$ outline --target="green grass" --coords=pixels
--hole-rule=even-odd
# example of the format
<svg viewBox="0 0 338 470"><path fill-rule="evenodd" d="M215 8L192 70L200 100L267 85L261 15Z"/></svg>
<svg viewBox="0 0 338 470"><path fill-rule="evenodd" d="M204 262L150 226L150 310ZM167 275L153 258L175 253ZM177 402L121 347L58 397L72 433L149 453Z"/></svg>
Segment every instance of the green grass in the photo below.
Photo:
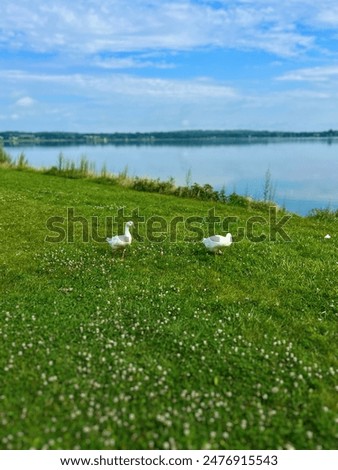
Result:
<svg viewBox="0 0 338 470"><path fill-rule="evenodd" d="M106 236L105 217L116 215L118 208L124 207L127 214L136 208L146 217L161 215L168 221L175 216L206 216L212 207L220 217L236 216L241 227L251 215L265 216L265 212L225 204L136 191L114 184L100 184L90 179L68 179L36 172L0 168L1 235L0 378L0 448L5 449L168 449L285 449L335 449L337 440L337 221L332 218L325 219L293 217L285 227L292 242L283 241L255 243L245 240L235 243L221 256L208 255L201 243L184 241L184 227L180 224L177 242L133 242L123 261L112 254L107 243L83 242L78 223L74 243L45 243L47 218L66 215L66 207L73 207L76 214L88 218L98 216L100 236ZM333 238L323 239L328 232Z"/></svg>

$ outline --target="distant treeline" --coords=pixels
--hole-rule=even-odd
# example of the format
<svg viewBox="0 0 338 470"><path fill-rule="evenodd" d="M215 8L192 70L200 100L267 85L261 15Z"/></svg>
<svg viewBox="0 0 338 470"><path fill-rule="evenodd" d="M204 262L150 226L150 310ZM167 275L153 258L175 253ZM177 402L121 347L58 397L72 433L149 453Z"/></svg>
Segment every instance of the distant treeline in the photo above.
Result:
<svg viewBox="0 0 338 470"><path fill-rule="evenodd" d="M93 145L98 144L114 144L118 145L133 144L140 144L144 145L161 144L221 144L233 141L243 141L243 143L253 143L251 142L273 139L316 139L320 138L330 139L338 137L338 130L332 130L317 132L295 132L273 131L229 130L188 130L184 131L155 132L139 133L141 132L91 133L55 132L45 132L27 133L15 131L10 131L0 132L0 144L13 146L25 144L30 145L46 145L65 144L70 145L89 144Z"/></svg>

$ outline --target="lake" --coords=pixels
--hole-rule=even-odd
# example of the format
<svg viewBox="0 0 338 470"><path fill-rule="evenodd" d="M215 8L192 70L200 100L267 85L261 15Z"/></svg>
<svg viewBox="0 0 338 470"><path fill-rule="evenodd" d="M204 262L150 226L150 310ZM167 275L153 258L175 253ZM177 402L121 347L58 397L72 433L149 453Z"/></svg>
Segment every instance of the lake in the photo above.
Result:
<svg viewBox="0 0 338 470"><path fill-rule="evenodd" d="M127 169L130 176L146 176L152 178L166 179L173 177L177 185L185 185L187 181L202 184L210 183L215 189L220 189L224 186L227 193L234 191L258 199L262 198L266 171L271 173L271 179L275 189L275 202L293 212L304 215L313 208L325 208L338 209L338 140L288 140L251 142L234 142L230 144L206 145L121 145L30 146L4 147L14 158L23 151L32 167L49 167L57 164L58 155L61 151L65 157L78 162L83 155L95 165L96 170L99 174L104 164L109 172L119 173Z"/></svg>

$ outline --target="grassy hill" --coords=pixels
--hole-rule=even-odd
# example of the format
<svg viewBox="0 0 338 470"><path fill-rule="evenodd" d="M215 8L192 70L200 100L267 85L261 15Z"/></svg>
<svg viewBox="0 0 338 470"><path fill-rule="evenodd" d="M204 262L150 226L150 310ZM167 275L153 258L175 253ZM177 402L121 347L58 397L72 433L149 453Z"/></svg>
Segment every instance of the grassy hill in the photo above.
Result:
<svg viewBox="0 0 338 470"><path fill-rule="evenodd" d="M268 212L221 203L136 191L114 184L100 184L92 179L67 179L31 171L0 168L1 227L0 352L0 448L5 449L170 449L285 449L334 449L337 441L337 221L294 216L283 226L290 242L278 235L271 241ZM207 235L210 210L221 219L215 229L222 230L221 222L227 217L233 217L231 228L236 242L221 256L208 255L197 239L200 229ZM136 212L144 218L123 261L120 255L113 256L104 237L118 230L112 219L121 209L132 219ZM186 224L188 217L204 218L194 223ZM184 219L175 225L172 221L176 216Z"/></svg>

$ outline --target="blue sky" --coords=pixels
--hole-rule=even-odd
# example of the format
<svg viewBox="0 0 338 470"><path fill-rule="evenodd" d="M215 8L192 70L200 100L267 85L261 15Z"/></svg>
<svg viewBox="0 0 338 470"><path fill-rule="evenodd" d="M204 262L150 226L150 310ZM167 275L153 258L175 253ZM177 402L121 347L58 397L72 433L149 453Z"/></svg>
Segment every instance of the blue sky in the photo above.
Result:
<svg viewBox="0 0 338 470"><path fill-rule="evenodd" d="M55 0L48 2L41 0L1 0L0 11L0 130L102 132L201 129L253 129L310 131L338 129L338 0L218 0L135 0L131 1L113 0Z"/></svg>

